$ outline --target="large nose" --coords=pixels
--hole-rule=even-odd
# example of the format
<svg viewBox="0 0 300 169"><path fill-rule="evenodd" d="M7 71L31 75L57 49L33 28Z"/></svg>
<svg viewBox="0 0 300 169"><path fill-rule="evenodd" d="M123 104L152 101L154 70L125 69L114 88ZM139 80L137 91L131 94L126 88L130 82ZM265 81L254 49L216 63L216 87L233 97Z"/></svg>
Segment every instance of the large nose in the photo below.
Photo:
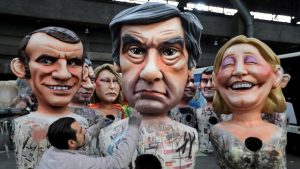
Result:
<svg viewBox="0 0 300 169"><path fill-rule="evenodd" d="M188 81L187 87L193 87L194 85L194 84L192 81Z"/></svg>
<svg viewBox="0 0 300 169"><path fill-rule="evenodd" d="M145 65L140 74L140 78L146 80L144 81L153 82L158 81L162 79L163 75L160 69L160 63L161 65L159 52L154 49L150 49L146 57L146 61Z"/></svg>
<svg viewBox="0 0 300 169"><path fill-rule="evenodd" d="M213 86L212 79L209 79L206 85L207 88L212 88Z"/></svg>
<svg viewBox="0 0 300 169"><path fill-rule="evenodd" d="M82 87L88 90L92 90L94 88L94 84L93 86L92 82L90 78L87 78L84 82L83 80Z"/></svg>
<svg viewBox="0 0 300 169"><path fill-rule="evenodd" d="M112 80L109 82L109 88L114 89L116 87L117 83Z"/></svg>
<svg viewBox="0 0 300 169"><path fill-rule="evenodd" d="M57 68L52 74L53 78L61 80L67 80L71 78L72 76L68 69L67 60L65 59L58 59L56 63L57 64Z"/></svg>
<svg viewBox="0 0 300 169"><path fill-rule="evenodd" d="M244 64L244 60L241 58L237 60L235 66L233 73L233 75L238 76L242 76L246 74L247 74L247 70L245 66L247 65Z"/></svg>

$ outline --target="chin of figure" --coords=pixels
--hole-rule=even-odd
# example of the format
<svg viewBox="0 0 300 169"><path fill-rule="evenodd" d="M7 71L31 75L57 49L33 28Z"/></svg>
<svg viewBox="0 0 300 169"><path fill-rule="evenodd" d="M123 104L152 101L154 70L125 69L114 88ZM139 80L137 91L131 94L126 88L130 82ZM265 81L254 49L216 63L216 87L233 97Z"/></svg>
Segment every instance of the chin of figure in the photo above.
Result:
<svg viewBox="0 0 300 169"><path fill-rule="evenodd" d="M165 114L167 114L167 113L169 109L162 109L158 107L135 107L138 112L140 112L141 115L146 116L160 116L166 112Z"/></svg>

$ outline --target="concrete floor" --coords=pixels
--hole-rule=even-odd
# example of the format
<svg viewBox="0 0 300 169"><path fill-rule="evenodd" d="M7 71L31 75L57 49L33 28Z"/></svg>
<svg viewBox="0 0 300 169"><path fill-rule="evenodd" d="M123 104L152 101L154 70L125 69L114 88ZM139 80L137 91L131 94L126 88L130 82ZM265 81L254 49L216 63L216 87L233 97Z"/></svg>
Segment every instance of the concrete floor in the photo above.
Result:
<svg viewBox="0 0 300 169"><path fill-rule="evenodd" d="M216 165L216 161L213 155L212 154L206 155L202 154L197 156L196 167L194 168L199 169L218 169L218 166ZM10 151L9 153L2 153L0 150L0 169L16 169L14 152ZM287 168L290 169L299 169L300 167L300 157L289 154L287 156Z"/></svg>

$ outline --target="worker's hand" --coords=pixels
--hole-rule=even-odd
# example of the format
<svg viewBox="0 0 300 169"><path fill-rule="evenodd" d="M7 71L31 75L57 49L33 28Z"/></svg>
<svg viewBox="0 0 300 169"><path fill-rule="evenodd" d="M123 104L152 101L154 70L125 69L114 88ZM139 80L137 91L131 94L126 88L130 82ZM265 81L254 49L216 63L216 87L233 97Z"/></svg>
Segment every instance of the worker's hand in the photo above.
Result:
<svg viewBox="0 0 300 169"><path fill-rule="evenodd" d="M135 109L133 109L131 115L130 114L128 122L129 126L135 126L139 127L140 125L142 120L141 117L140 113Z"/></svg>
<svg viewBox="0 0 300 169"><path fill-rule="evenodd" d="M108 118L100 118L97 123L98 128L101 129L105 127L113 122L114 121Z"/></svg>

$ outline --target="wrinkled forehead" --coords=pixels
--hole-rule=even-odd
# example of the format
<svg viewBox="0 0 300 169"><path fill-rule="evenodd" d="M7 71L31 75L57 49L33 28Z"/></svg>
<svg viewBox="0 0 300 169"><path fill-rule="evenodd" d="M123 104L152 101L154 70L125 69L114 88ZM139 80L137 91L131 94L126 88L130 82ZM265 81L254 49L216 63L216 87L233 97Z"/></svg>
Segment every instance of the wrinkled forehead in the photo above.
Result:
<svg viewBox="0 0 300 169"><path fill-rule="evenodd" d="M26 47L26 53L31 52L42 51L46 52L50 50L61 51L59 52L75 53L79 57L83 58L83 46L81 42L75 43L69 43L61 41L45 33L36 33L32 35Z"/></svg>
<svg viewBox="0 0 300 169"><path fill-rule="evenodd" d="M252 53L256 54L260 54L260 53L256 46L252 45L253 44L243 43L237 43L232 45L226 49L223 55L223 57L232 53L237 52Z"/></svg>
<svg viewBox="0 0 300 169"><path fill-rule="evenodd" d="M176 33L183 36L184 34L184 30L179 17L173 17L173 18L158 22L146 24L125 24L121 26L121 36L123 36L126 34L130 34L138 36L142 36L147 37L147 35L152 33L167 34L171 33L175 34ZM159 36L158 34L155 35Z"/></svg>

